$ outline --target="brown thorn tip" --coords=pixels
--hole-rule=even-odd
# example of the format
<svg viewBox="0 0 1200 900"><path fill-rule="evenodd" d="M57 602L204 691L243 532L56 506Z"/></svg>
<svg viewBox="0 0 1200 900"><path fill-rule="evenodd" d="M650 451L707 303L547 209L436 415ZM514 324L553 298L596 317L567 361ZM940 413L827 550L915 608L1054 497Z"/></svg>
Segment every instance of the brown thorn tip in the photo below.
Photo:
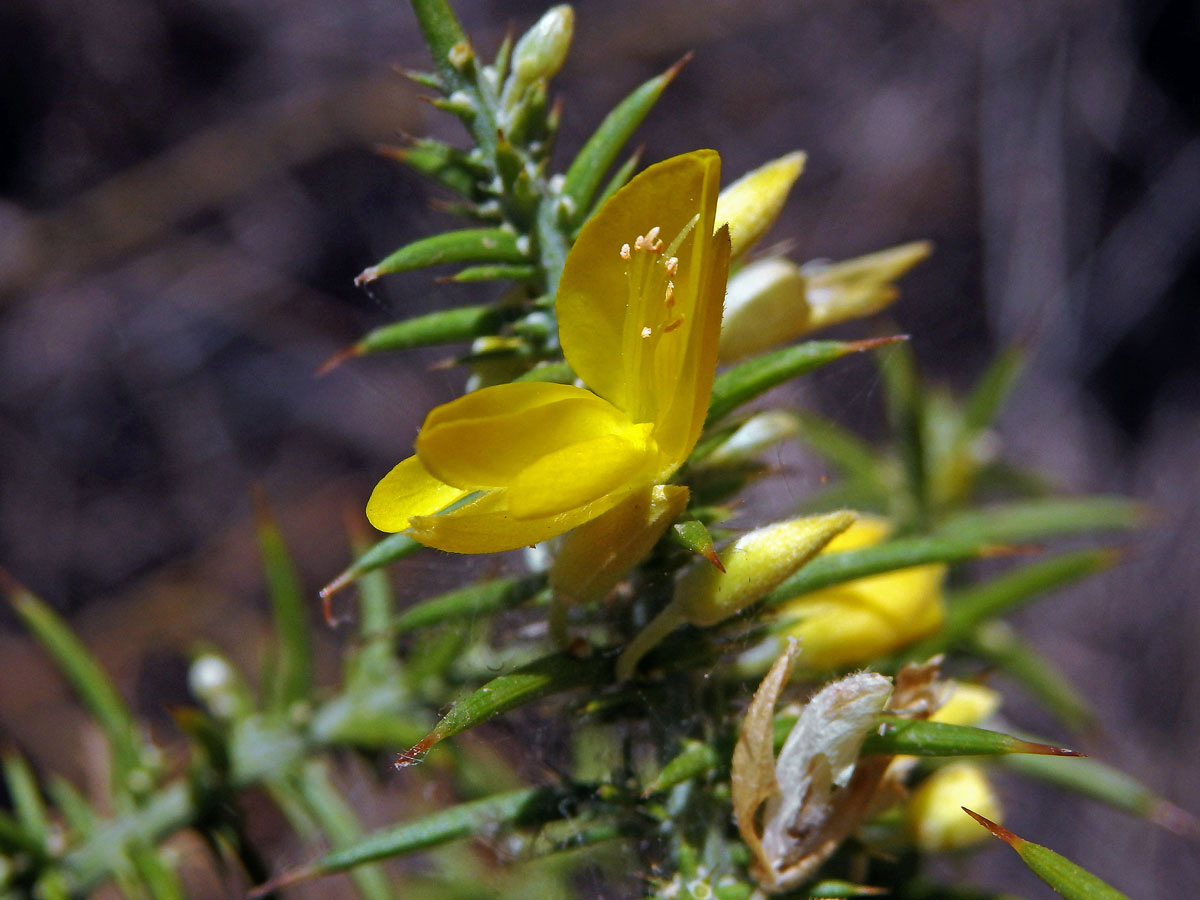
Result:
<svg viewBox="0 0 1200 900"><path fill-rule="evenodd" d="M979 814L966 807L961 807L965 813L972 817L996 837L1014 847L1023 840L1011 831Z"/></svg>
<svg viewBox="0 0 1200 900"><path fill-rule="evenodd" d="M3 593L15 602L18 595L25 594L29 591L4 567L0 566L0 593Z"/></svg>
<svg viewBox="0 0 1200 900"><path fill-rule="evenodd" d="M844 353L861 352L896 343L903 342L910 340L910 336L905 334L859 340L844 343Z"/></svg>
<svg viewBox="0 0 1200 900"><path fill-rule="evenodd" d="M318 592L323 601L327 600L334 594L352 582L356 576L351 566L345 570Z"/></svg>
<svg viewBox="0 0 1200 900"><path fill-rule="evenodd" d="M662 76L665 80L669 84L687 64L694 58L694 51L689 51L670 67Z"/></svg>
<svg viewBox="0 0 1200 900"><path fill-rule="evenodd" d="M1152 805L1147 814L1149 820L1179 836L1193 840L1200 840L1200 821L1189 812L1165 800L1159 800Z"/></svg>
<svg viewBox="0 0 1200 900"><path fill-rule="evenodd" d="M726 570L714 548L710 547L702 553L704 558L714 565L720 572L725 573Z"/></svg>
<svg viewBox="0 0 1200 900"><path fill-rule="evenodd" d="M430 749L438 740L435 734L430 734L408 750L400 752L393 763L393 767L399 770L418 764L423 761Z"/></svg>
<svg viewBox="0 0 1200 900"><path fill-rule="evenodd" d="M360 344L354 344L337 352L319 366L315 371L315 377L323 377L349 359L357 357L364 353Z"/></svg>

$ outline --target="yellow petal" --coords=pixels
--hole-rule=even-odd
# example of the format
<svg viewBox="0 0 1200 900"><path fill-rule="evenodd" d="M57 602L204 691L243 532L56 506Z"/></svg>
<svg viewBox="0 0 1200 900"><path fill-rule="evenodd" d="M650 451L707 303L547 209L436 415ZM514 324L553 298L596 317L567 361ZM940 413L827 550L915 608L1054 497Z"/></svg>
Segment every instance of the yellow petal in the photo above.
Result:
<svg viewBox="0 0 1200 900"><path fill-rule="evenodd" d="M631 486L650 477L654 453L649 435L651 425L642 424L569 445L545 455L524 469L514 481L509 496L509 508L513 515L522 518L536 518L563 512L592 501L610 492L627 490Z"/></svg>
<svg viewBox="0 0 1200 900"><path fill-rule="evenodd" d="M958 850L988 841L990 837L987 831L981 828L962 810L966 806L996 823L1003 821L1003 810L986 774L978 764L968 761L958 761L940 768L919 785L910 797L905 811L908 826L917 846L928 852L940 852Z"/></svg>
<svg viewBox="0 0 1200 900"><path fill-rule="evenodd" d="M791 188L803 169L806 157L803 152L793 152L766 164L748 173L721 192L717 210L716 223L729 225L732 242L732 259L738 259L765 234L778 218Z"/></svg>
<svg viewBox="0 0 1200 900"><path fill-rule="evenodd" d="M636 491L611 510L574 530L565 539L550 570L550 584L558 597L569 603L587 603L601 599L611 591L630 569L646 556L671 523L675 521L686 506L689 493L685 486L659 485Z"/></svg>
<svg viewBox="0 0 1200 900"><path fill-rule="evenodd" d="M440 511L466 495L466 491L446 484L429 474L417 457L413 456L401 461L377 484L367 504L366 515L373 526L384 532L397 532L408 528L410 517L430 515Z"/></svg>
<svg viewBox="0 0 1200 900"><path fill-rule="evenodd" d="M609 494L590 503L555 515L522 519L514 516L508 508L508 491L492 491L450 513L438 516L414 517L410 533L413 538L425 545L450 552L463 553L487 553L511 550L539 543L564 533L602 514L624 499L628 493Z"/></svg>
<svg viewBox="0 0 1200 900"><path fill-rule="evenodd" d="M575 444L583 443L628 429L629 421L619 409L588 391L567 385L516 383L489 387L446 404L431 412L416 441L417 452L429 472L443 481L467 489L510 487L525 470L542 458Z"/></svg>
<svg viewBox="0 0 1200 900"><path fill-rule="evenodd" d="M679 262L673 277L675 303L683 321L668 337L683 346L693 325L691 307L697 302L702 279L710 267L708 255L720 175L720 157L712 150L701 150L671 158L649 167L616 193L584 226L565 263L556 300L562 348L568 361L588 386L631 415L635 421L652 421L654 397L646 397L645 385L651 376L646 364L643 330L671 324L651 316L644 304L661 302L658 292L649 295L631 282L621 251L624 244L634 245L637 238L658 226L660 239L668 246L691 226L685 237L673 251ZM657 387L663 397L676 391L675 378ZM650 409L647 418L638 414L639 407Z"/></svg>
<svg viewBox="0 0 1200 900"><path fill-rule="evenodd" d="M657 417L655 434L664 463L657 480L666 480L688 457L700 436L707 414L717 362L722 316L722 308L731 257L728 230L722 227L712 238L696 302L692 309L691 330L687 337L687 354L673 380L663 375L657 382L663 410Z"/></svg>

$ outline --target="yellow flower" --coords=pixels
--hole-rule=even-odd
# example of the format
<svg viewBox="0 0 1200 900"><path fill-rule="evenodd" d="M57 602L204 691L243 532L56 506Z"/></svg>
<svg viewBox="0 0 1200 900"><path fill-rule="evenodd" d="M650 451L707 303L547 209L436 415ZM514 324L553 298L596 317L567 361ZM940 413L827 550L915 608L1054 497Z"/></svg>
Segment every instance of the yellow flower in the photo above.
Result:
<svg viewBox="0 0 1200 900"><path fill-rule="evenodd" d="M945 615L942 587L945 571L944 565L923 565L860 579L793 598L780 607L779 617L798 619L786 632L800 641L800 664L809 669L825 669L857 664L881 657L932 633L941 626ZM884 519L862 515L855 523L826 546L823 552L841 552L879 544L888 535L890 527Z"/></svg>
<svg viewBox="0 0 1200 900"><path fill-rule="evenodd" d="M982 829L962 810L965 806L996 822L1003 822L1003 809L984 770L976 762L959 761L940 768L922 782L911 795L905 809L906 820L911 834L918 847L928 852L941 852L963 849L989 841L988 831Z"/></svg>
<svg viewBox="0 0 1200 900"><path fill-rule="evenodd" d="M713 233L720 175L720 157L712 150L699 150L651 166L614 195L583 228L566 261L556 297L560 339L566 359L588 387L528 382L491 386L433 409L427 417L416 440L416 454L398 464L376 487L367 506L368 519L381 531L408 531L418 542L450 552L477 553L504 551L546 540L608 513L645 518L645 491L668 480L693 449L705 419L714 374L730 248L727 228Z"/></svg>

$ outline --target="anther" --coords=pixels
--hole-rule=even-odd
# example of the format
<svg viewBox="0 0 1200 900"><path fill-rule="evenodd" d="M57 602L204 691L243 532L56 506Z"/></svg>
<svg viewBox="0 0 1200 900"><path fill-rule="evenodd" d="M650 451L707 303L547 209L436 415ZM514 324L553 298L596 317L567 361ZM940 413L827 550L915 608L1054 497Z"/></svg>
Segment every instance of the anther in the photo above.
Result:
<svg viewBox="0 0 1200 900"><path fill-rule="evenodd" d="M675 301L674 294L675 290L673 281L668 281L665 292L665 301L668 307L673 306Z"/></svg>
<svg viewBox="0 0 1200 900"><path fill-rule="evenodd" d="M645 237L642 235L638 235L634 243L634 249L638 251L645 249L646 245Z"/></svg>
<svg viewBox="0 0 1200 900"><path fill-rule="evenodd" d="M658 237L660 230L660 226L654 226L646 233L645 238L646 242L651 245L654 244Z"/></svg>
<svg viewBox="0 0 1200 900"><path fill-rule="evenodd" d="M679 262L678 257L672 256L665 261L664 267L668 276L674 276L678 269Z"/></svg>
<svg viewBox="0 0 1200 900"><path fill-rule="evenodd" d="M620 257L624 260L629 261L631 258L631 249L629 243L624 243L620 250Z"/></svg>
<svg viewBox="0 0 1200 900"><path fill-rule="evenodd" d="M682 325L684 318L682 315L675 319L663 328L664 333L672 332Z"/></svg>
<svg viewBox="0 0 1200 900"><path fill-rule="evenodd" d="M648 338L653 334L651 326L645 326L641 331L641 338Z"/></svg>

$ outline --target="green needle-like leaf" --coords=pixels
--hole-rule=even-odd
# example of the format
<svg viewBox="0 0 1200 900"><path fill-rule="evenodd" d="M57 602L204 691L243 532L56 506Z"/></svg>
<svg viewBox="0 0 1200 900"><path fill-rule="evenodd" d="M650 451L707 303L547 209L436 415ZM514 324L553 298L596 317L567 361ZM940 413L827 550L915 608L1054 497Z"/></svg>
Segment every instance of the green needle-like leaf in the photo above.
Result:
<svg viewBox="0 0 1200 900"><path fill-rule="evenodd" d="M1119 557L1113 551L1092 549L1065 554L1016 569L982 584L962 590L947 597L948 615L941 631L902 654L905 660L924 660L970 638L982 623L1009 613L1047 592L1082 579L1110 567Z"/></svg>
<svg viewBox="0 0 1200 900"><path fill-rule="evenodd" d="M998 555L1007 552L1007 548L971 540L962 540L952 537L933 536L918 538L903 538L864 548L820 555L766 596L765 601L768 606L777 605L802 594L862 577L928 563L953 563L979 557Z"/></svg>
<svg viewBox="0 0 1200 900"><path fill-rule="evenodd" d="M1037 754L1059 756L1079 756L1076 751L1034 742L993 731L969 726L894 717L883 717L886 727L882 733L869 735L862 745L862 754L909 755L929 757L967 756L1017 754Z"/></svg>
<svg viewBox="0 0 1200 900"><path fill-rule="evenodd" d="M606 684L612 681L614 658L613 654L597 655L583 659L572 653L564 652L543 657L491 680L453 705L431 733L409 751L401 755L398 765L417 763L432 746L441 741L512 709L531 703L550 695L585 686Z"/></svg>
<svg viewBox="0 0 1200 900"><path fill-rule="evenodd" d="M592 204L592 211L597 210L619 189L630 180L638 166L644 149L640 146L621 164L595 198Z"/></svg>
<svg viewBox="0 0 1200 900"><path fill-rule="evenodd" d="M1082 498L1047 498L1000 504L957 514L944 521L938 530L963 537L1000 542L1033 541L1075 534L1134 529L1145 523L1146 507L1125 498L1111 497L1086 497Z"/></svg>
<svg viewBox="0 0 1200 900"><path fill-rule="evenodd" d="M442 810L422 818L376 832L353 844L324 855L305 867L286 874L252 892L251 897L261 897L280 888L353 868L367 863L411 853L478 834L493 833L500 826L517 827L541 824L565 818L571 813L574 802L583 792L556 787L542 787L512 791Z"/></svg>
<svg viewBox="0 0 1200 900"><path fill-rule="evenodd" d="M1186 811L1156 795L1133 777L1103 762L1091 758L1069 759L1027 756L1010 756L1003 760L1005 767L1022 775L1039 780L1065 790L1094 800L1129 814L1148 820L1177 834L1195 840L1200 839L1200 820Z"/></svg>
<svg viewBox="0 0 1200 900"><path fill-rule="evenodd" d="M763 354L733 367L718 375L713 385L706 425L711 426L735 409L774 387L851 353L864 351L905 339L903 336L852 342L812 341Z"/></svg>
<svg viewBox="0 0 1200 900"><path fill-rule="evenodd" d="M447 280L460 283L472 283L490 281L512 281L523 282L530 281L538 275L538 269L535 265L523 264L492 264L466 268L451 276Z"/></svg>
<svg viewBox="0 0 1200 900"><path fill-rule="evenodd" d="M439 141L427 139L417 139L409 146L382 146L377 148L380 153L403 164L468 199L477 198L480 172L470 166L463 152Z"/></svg>
<svg viewBox="0 0 1200 900"><path fill-rule="evenodd" d="M880 477L881 462L874 450L865 442L840 426L821 416L811 413L803 412L796 414L800 438L811 448L834 467L844 478L861 480L882 491L883 487Z"/></svg>
<svg viewBox="0 0 1200 900"><path fill-rule="evenodd" d="M14 610L53 661L89 712L96 718L109 742L113 754L115 782L119 791L126 790L125 776L142 765L141 741L134 717L108 676L83 644L54 611L0 569L0 590L5 593Z"/></svg>
<svg viewBox="0 0 1200 900"><path fill-rule="evenodd" d="M964 810L995 836L1012 847L1026 864L1035 874L1068 900L1131 900L1127 896L1070 860L1044 846L1024 840L1009 830L968 809Z"/></svg>
<svg viewBox="0 0 1200 900"><path fill-rule="evenodd" d="M312 651L304 598L293 562L264 496L258 494L255 503L257 536L273 611L276 638L273 676L267 684L266 709L278 713L284 713L294 704L309 701L312 693Z"/></svg>
<svg viewBox="0 0 1200 900"><path fill-rule="evenodd" d="M1066 725L1075 730L1081 730L1093 724L1094 715L1086 700L1052 662L1019 636L1005 621L993 621L977 629L965 642L971 652L996 666L1016 681L1040 703Z"/></svg>
<svg viewBox="0 0 1200 900"><path fill-rule="evenodd" d="M379 263L366 269L355 278L356 284L361 285L375 280L382 276L435 265L454 263L523 263L528 261L527 253L522 250L516 234L508 230L497 228L479 228L453 231L421 239L398 249Z"/></svg>
<svg viewBox="0 0 1200 900"><path fill-rule="evenodd" d="M645 82L617 105L606 117L572 162L566 174L562 195L569 205L572 222L581 223L593 208L594 195L604 176L634 131L644 119L666 88L691 57L685 57L662 74Z"/></svg>
<svg viewBox="0 0 1200 900"><path fill-rule="evenodd" d="M545 588L547 578L543 573L519 578L507 578L475 584L422 601L410 607L390 624L390 633L397 634L454 621L490 615L522 605Z"/></svg>
<svg viewBox="0 0 1200 900"><path fill-rule="evenodd" d="M824 879L812 885L805 890L806 896L812 900L842 900L842 898L851 898L877 896L884 896L890 892L887 888L863 885L836 879Z"/></svg>
<svg viewBox="0 0 1200 900"><path fill-rule="evenodd" d="M9 797L20 829L35 846L44 848L50 826L48 813L34 774L24 757L15 752L8 752L0 760Z"/></svg>
<svg viewBox="0 0 1200 900"><path fill-rule="evenodd" d="M695 740L688 740L681 751L666 764L658 775L645 789L643 793L647 796L665 791L688 780L700 777L717 768L722 763L721 755L712 744Z"/></svg>
<svg viewBox="0 0 1200 900"><path fill-rule="evenodd" d="M362 576L413 554L423 546L403 533L395 533L379 541L358 556L353 563L320 591L320 596L327 601L335 593Z"/></svg>
<svg viewBox="0 0 1200 900"><path fill-rule="evenodd" d="M1017 380L1024 365L1026 353L1023 347L1012 347L998 354L967 399L963 411L963 429L968 435L975 434L991 427Z"/></svg>
<svg viewBox="0 0 1200 900"><path fill-rule="evenodd" d="M913 352L910 347L901 346L886 349L877 355L886 401L887 415L905 477L908 505L901 507L903 525L919 531L925 530L929 520L930 492L926 439L927 404Z"/></svg>

